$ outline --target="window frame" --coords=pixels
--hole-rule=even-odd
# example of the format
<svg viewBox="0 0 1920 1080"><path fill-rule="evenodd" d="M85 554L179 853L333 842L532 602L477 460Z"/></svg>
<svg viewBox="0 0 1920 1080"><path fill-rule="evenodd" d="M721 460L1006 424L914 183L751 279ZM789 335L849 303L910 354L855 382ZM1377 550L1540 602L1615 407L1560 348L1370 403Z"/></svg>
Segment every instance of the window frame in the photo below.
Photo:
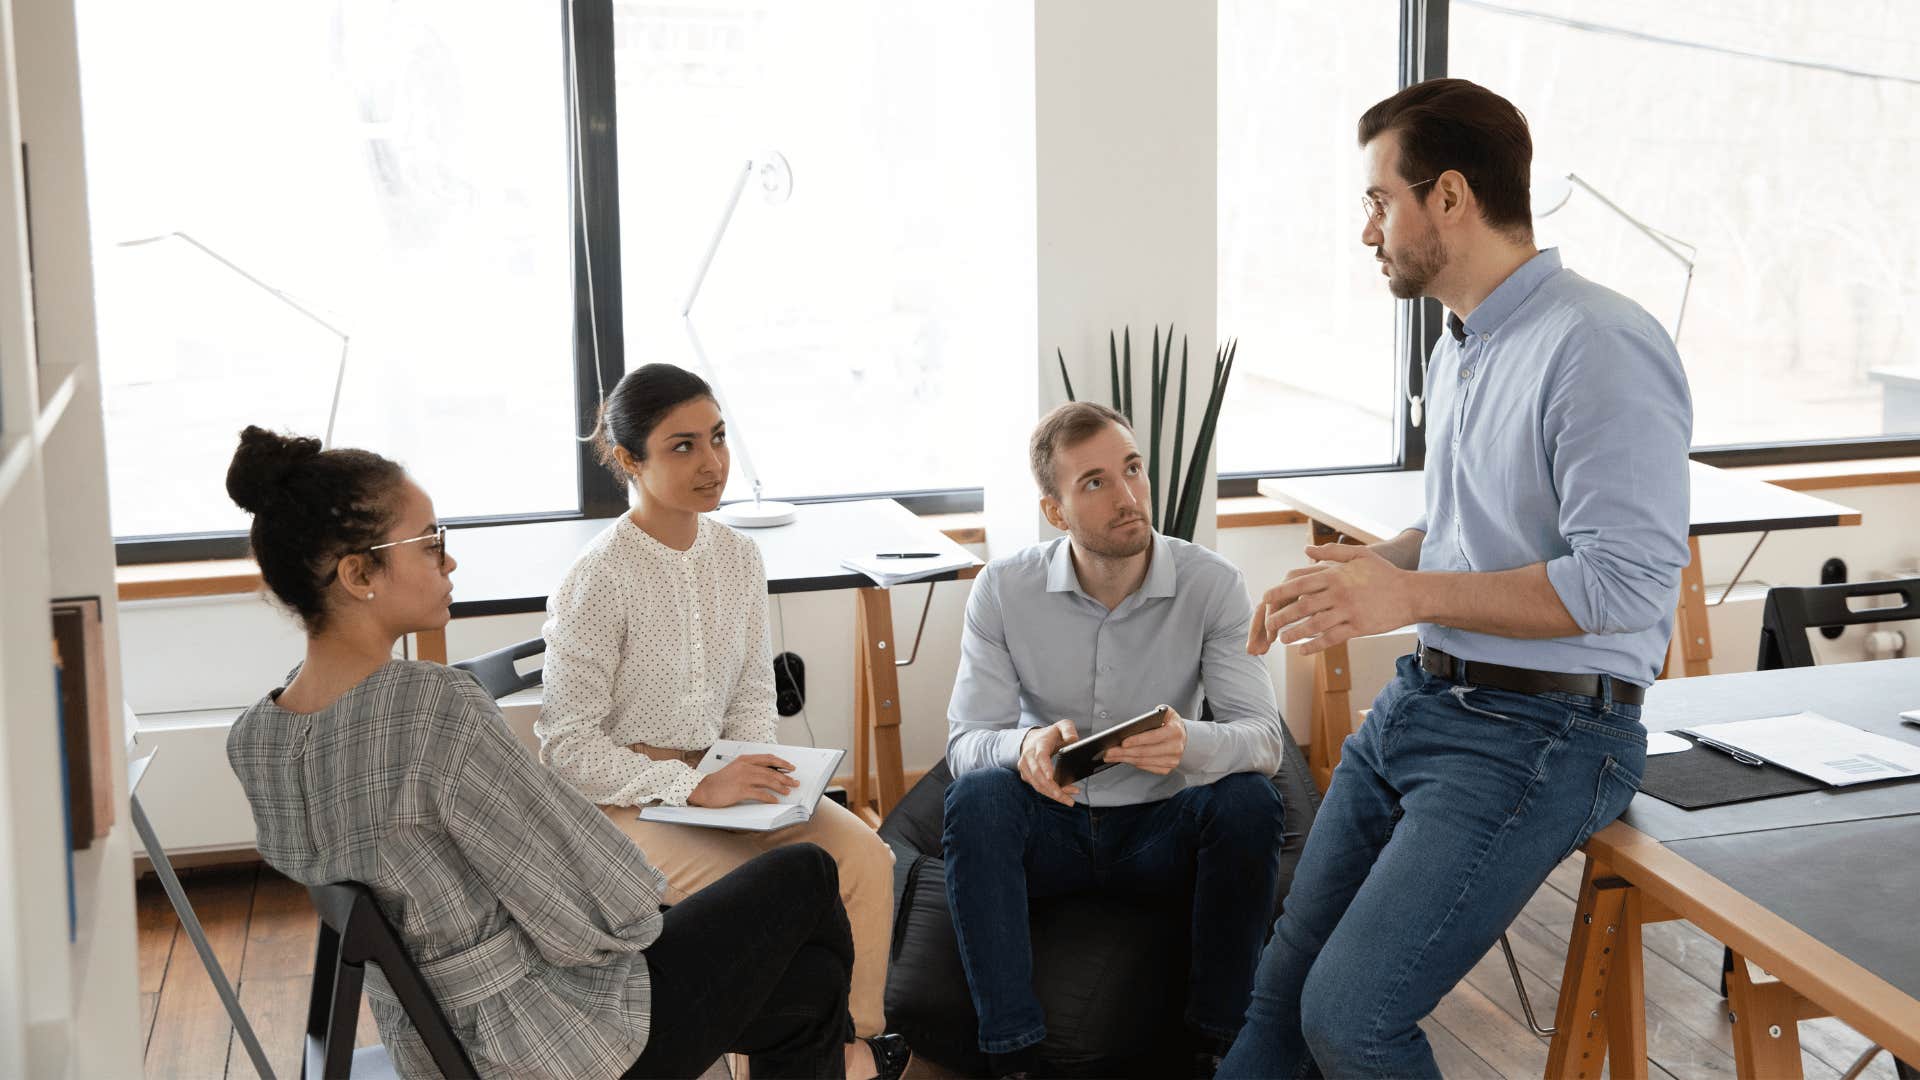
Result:
<svg viewBox="0 0 1920 1080"><path fill-rule="evenodd" d="M1430 299L1395 301L1396 405L1395 441L1392 461L1365 465L1221 472L1218 477L1217 498L1256 496L1260 479L1272 478L1418 470L1425 467L1425 442L1420 428L1413 425L1407 398L1416 385L1424 392L1425 363L1439 337L1445 312L1438 301ZM1397 49L1398 86L1402 88L1427 79L1446 75L1448 0L1400 0L1400 22Z"/></svg>
<svg viewBox="0 0 1920 1080"><path fill-rule="evenodd" d="M558 520L608 519L627 511L627 488L600 464L591 441L603 386L610 389L625 372L622 302L613 0L575 0L558 4L568 122L575 127L569 153L569 215L573 249L573 374L578 475L576 510L493 514L447 519L452 529ZM116 563L123 565L242 558L250 554L246 532L229 531L115 537ZM977 512L984 507L983 488L967 488L824 494L781 498L796 504L892 498L919 514ZM595 329L599 340L597 371L594 345Z"/></svg>
<svg viewBox="0 0 1920 1080"><path fill-rule="evenodd" d="M1399 354L1395 459L1392 463L1363 466L1239 471L1219 474L1219 498L1256 495L1259 480L1268 478L1424 469L1425 441L1410 420L1407 397L1412 386L1424 386L1424 362L1438 338L1446 312L1437 301L1430 298L1417 301L1399 301L1396 306L1396 350ZM1695 446L1690 449L1690 459L1718 467L1761 466L1920 456L1920 433L1810 440ZM1400 87L1447 75L1450 0L1400 0L1401 21L1398 48Z"/></svg>

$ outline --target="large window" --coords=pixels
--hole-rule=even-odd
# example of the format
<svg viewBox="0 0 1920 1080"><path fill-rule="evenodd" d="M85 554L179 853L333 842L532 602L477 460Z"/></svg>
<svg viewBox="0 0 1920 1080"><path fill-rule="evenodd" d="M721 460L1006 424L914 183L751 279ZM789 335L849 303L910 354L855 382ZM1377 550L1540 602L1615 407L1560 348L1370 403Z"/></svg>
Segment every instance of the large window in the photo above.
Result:
<svg viewBox="0 0 1920 1080"><path fill-rule="evenodd" d="M1756 0L1735 7L1624 0L1597 8L1554 0L1452 0L1449 71L1501 91L1528 115L1535 142L1536 200L1567 198L1562 209L1537 220L1540 243L1560 245L1568 267L1632 296L1673 330L1686 280L1685 265L1625 220L1636 217L1696 262L1678 343L1693 391L1696 447L1920 434L1920 201L1913 197L1920 161L1920 6L1896 0ZM1570 172L1587 184L1557 183Z"/></svg>
<svg viewBox="0 0 1920 1080"><path fill-rule="evenodd" d="M1240 350L1217 434L1221 474L1385 465L1395 462L1399 358L1395 345L1395 304L1361 235L1359 196L1366 186L1354 129L1361 111L1395 90L1399 4L1385 0L1340 5L1224 0L1219 3L1219 325L1222 336L1239 336Z"/></svg>
<svg viewBox="0 0 1920 1080"><path fill-rule="evenodd" d="M245 518L226 498L222 478L240 428L250 422L321 435L339 383L335 443L370 447L403 461L434 497L443 518L579 510L576 423L563 6L544 0L473 4L214 0L185 5L106 0L81 5L81 54L113 527L120 538L240 530Z"/></svg>
<svg viewBox="0 0 1920 1080"><path fill-rule="evenodd" d="M629 367L656 360L698 366L679 312L729 196L747 162L780 153L794 176L790 199L767 203L756 175L739 204L695 306L694 323L728 401L736 443L732 498L748 494L739 452L744 441L769 495L793 496L980 487L976 431L1001 379L1024 366L1033 346L1012 332L1033 302L1031 278L1007 270L1032 256L1032 221L1008 210L1033 183L1031 3L1000 0L957 7L941 0L836 0L806 3L681 0L674 3L616 2L614 9L625 355Z"/></svg>

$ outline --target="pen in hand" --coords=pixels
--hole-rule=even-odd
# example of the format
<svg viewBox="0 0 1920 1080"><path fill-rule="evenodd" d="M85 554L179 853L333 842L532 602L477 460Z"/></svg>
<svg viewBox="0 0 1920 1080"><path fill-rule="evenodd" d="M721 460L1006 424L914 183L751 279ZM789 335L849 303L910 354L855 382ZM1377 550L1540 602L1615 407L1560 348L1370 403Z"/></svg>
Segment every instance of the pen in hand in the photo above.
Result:
<svg viewBox="0 0 1920 1080"><path fill-rule="evenodd" d="M932 552L889 552L887 553L878 553L875 557L879 559L905 559L934 558L938 557L938 553Z"/></svg>

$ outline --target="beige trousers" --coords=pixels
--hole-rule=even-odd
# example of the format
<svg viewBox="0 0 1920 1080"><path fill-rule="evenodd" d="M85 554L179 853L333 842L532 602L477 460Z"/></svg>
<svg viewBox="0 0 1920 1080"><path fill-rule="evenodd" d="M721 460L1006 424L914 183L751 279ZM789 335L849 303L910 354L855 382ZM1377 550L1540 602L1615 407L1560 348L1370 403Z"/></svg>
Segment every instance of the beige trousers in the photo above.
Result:
<svg viewBox="0 0 1920 1080"><path fill-rule="evenodd" d="M641 848L648 860L669 878L668 903L673 903L711 883L756 856L782 845L811 841L831 854L837 862L841 895L850 920L855 953L849 1006L857 1036L872 1036L884 1033L883 999L893 915L893 853L866 823L834 801L822 798L809 822L766 833L733 831L640 821L634 807L602 806L603 812Z"/></svg>

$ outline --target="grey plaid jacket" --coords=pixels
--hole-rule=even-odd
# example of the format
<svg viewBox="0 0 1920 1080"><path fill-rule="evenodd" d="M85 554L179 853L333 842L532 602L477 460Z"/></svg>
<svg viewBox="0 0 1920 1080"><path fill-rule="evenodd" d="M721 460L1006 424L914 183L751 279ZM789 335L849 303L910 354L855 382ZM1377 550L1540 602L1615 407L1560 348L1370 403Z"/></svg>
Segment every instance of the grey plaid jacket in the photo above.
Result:
<svg viewBox="0 0 1920 1080"><path fill-rule="evenodd" d="M279 708L272 694L246 710L230 731L227 754L252 806L260 853L271 866L302 884L362 881L403 939L482 1076L617 1077L637 1059L649 1038L650 988L643 952L660 934L665 879L601 812L535 759L510 734L495 703L466 672L430 663L394 660L320 712L302 715ZM382 1037L402 1077L439 1075L423 1045L376 969L369 967L365 986Z"/></svg>

